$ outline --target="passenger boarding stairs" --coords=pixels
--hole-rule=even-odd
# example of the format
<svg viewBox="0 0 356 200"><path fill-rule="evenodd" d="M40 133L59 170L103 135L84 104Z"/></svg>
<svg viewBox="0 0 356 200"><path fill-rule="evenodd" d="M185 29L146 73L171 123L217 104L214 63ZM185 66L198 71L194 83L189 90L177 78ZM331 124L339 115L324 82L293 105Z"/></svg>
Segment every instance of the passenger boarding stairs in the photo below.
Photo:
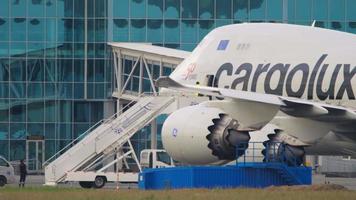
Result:
<svg viewBox="0 0 356 200"><path fill-rule="evenodd" d="M154 119L171 104L175 101L175 97L171 96L151 96L147 97L141 97L139 101L122 114L117 113L108 119L103 120L99 122L49 159L44 163L45 169L45 179L46 185L54 185L65 180L68 173L82 170L102 157L111 153L126 144L133 135Z"/></svg>

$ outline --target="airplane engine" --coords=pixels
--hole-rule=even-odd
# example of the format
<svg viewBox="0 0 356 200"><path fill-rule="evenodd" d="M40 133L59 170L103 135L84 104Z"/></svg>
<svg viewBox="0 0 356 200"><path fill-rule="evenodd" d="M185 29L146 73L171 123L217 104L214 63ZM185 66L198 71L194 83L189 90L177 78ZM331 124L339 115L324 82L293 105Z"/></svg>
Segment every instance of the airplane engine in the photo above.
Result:
<svg viewBox="0 0 356 200"><path fill-rule="evenodd" d="M173 159L186 164L200 165L211 164L223 164L235 159L240 156L243 155L248 146L248 142L250 139L249 131L242 131L238 130L239 122L228 115L218 108L212 107L208 107L201 105L196 105L180 109L172 113L165 121L162 128L162 140L164 148Z"/></svg>

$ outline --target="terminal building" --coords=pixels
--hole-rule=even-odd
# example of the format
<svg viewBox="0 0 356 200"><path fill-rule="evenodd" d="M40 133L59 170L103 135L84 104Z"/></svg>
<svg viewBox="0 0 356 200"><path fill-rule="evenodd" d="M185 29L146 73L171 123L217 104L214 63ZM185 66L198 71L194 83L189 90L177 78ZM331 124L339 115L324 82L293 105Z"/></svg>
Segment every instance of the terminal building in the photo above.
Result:
<svg viewBox="0 0 356 200"><path fill-rule="evenodd" d="M356 33L356 1L352 0L0 0L0 154L11 161L23 159L27 159L29 171L41 172L42 163L99 121L110 116L124 108L126 104L144 93L154 93L158 92L153 83L160 76L167 76L195 47L206 34L217 27L229 24L249 22L265 22L299 24L309 26L315 21L315 26L353 33ZM160 139L160 130L166 116L162 115L135 135L132 142L137 151L147 148L163 148ZM172 52L166 57L159 47L150 54L142 54L147 45L152 45L172 48ZM141 43L145 44L127 44L127 42Z"/></svg>

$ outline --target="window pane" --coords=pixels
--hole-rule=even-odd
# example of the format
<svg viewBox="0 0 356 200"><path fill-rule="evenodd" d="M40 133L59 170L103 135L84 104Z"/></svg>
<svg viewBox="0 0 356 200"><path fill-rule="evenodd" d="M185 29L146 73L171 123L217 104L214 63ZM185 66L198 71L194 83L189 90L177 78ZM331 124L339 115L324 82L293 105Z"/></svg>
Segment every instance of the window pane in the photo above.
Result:
<svg viewBox="0 0 356 200"><path fill-rule="evenodd" d="M355 33L356 35L356 22L349 22L347 28L347 30L346 31L351 33Z"/></svg>
<svg viewBox="0 0 356 200"><path fill-rule="evenodd" d="M281 21L283 17L283 0L268 0L268 2L267 9L268 7L267 14L267 19L270 20L276 20Z"/></svg>
<svg viewBox="0 0 356 200"><path fill-rule="evenodd" d="M148 18L162 18L163 14L163 0L148 0L147 15Z"/></svg>
<svg viewBox="0 0 356 200"><path fill-rule="evenodd" d="M28 128L27 129L28 135L37 136L44 136L44 124L42 123L28 123L27 126Z"/></svg>
<svg viewBox="0 0 356 200"><path fill-rule="evenodd" d="M4 17L8 17L9 13L9 1L11 0L4 0L0 1L0 16Z"/></svg>
<svg viewBox="0 0 356 200"><path fill-rule="evenodd" d="M9 157L9 141L7 140L0 140L0 155L1 155L7 159L10 160Z"/></svg>
<svg viewBox="0 0 356 200"><path fill-rule="evenodd" d="M311 19L311 3L313 3L309 0L297 0L296 3L296 11L295 20L298 21L310 21Z"/></svg>
<svg viewBox="0 0 356 200"><path fill-rule="evenodd" d="M12 83L14 82L10 83L10 98L22 98L20 99L26 98L26 84L27 83L23 82Z"/></svg>
<svg viewBox="0 0 356 200"><path fill-rule="evenodd" d="M51 42L55 42L56 40L56 30L57 32L56 20L54 19L46 19L46 39L44 40Z"/></svg>
<svg viewBox="0 0 356 200"><path fill-rule="evenodd" d="M55 0L47 0L46 4L45 2L46 16L49 17L53 17L57 16L56 13L57 1Z"/></svg>
<svg viewBox="0 0 356 200"><path fill-rule="evenodd" d="M43 60L37 59L28 59L27 64L28 65L27 72L27 76L29 81L43 81L44 79L44 65Z"/></svg>
<svg viewBox="0 0 356 200"><path fill-rule="evenodd" d="M355 13L356 7L356 1L354 0L347 0L347 20L354 21L356 21L356 11Z"/></svg>
<svg viewBox="0 0 356 200"><path fill-rule="evenodd" d="M102 19L97 19L99 20L95 20L95 42L105 42L106 36L106 21Z"/></svg>
<svg viewBox="0 0 356 200"><path fill-rule="evenodd" d="M85 38L85 23L83 19L75 19L74 22L74 42L84 42Z"/></svg>
<svg viewBox="0 0 356 200"><path fill-rule="evenodd" d="M174 18L175 19L180 17L180 0L166 0L165 5L165 10L164 12L165 18L172 19Z"/></svg>
<svg viewBox="0 0 356 200"><path fill-rule="evenodd" d="M105 17L107 12L106 7L107 9L106 2L108 1L99 0L95 0L95 8L94 6L95 12L95 17Z"/></svg>
<svg viewBox="0 0 356 200"><path fill-rule="evenodd" d="M202 19L211 19L215 17L214 10L214 0L200 0L199 3L199 17Z"/></svg>
<svg viewBox="0 0 356 200"><path fill-rule="evenodd" d="M44 8L45 1L27 0L28 8L28 16L31 17L44 17L44 10L45 6Z"/></svg>
<svg viewBox="0 0 356 200"><path fill-rule="evenodd" d="M330 20L336 20L334 21L344 20L345 18L345 0L330 0L329 4L330 6ZM355 7L352 12L354 13L355 11Z"/></svg>
<svg viewBox="0 0 356 200"><path fill-rule="evenodd" d="M26 2L28 1L22 0L12 0L10 5L11 7L11 16L14 17L25 17L26 15Z"/></svg>
<svg viewBox="0 0 356 200"><path fill-rule="evenodd" d="M182 18L197 18L197 0L182 0Z"/></svg>
<svg viewBox="0 0 356 200"><path fill-rule="evenodd" d="M182 34L182 42L187 43L196 43L197 41L197 21L195 20L182 20L181 28Z"/></svg>
<svg viewBox="0 0 356 200"><path fill-rule="evenodd" d="M202 40L210 31L214 29L214 21L212 20L200 20L199 23L199 40Z"/></svg>
<svg viewBox="0 0 356 200"><path fill-rule="evenodd" d="M313 3L313 19L311 20L327 20L328 18L328 1L322 0L314 0Z"/></svg>
<svg viewBox="0 0 356 200"><path fill-rule="evenodd" d="M48 139L55 139L55 132L56 134L55 124L53 123L46 123L45 126L45 138ZM47 152L47 149L46 150Z"/></svg>
<svg viewBox="0 0 356 200"><path fill-rule="evenodd" d="M179 25L179 21L177 20L166 20L165 23L165 29L164 27L165 35L165 42L179 42L180 36Z"/></svg>
<svg viewBox="0 0 356 200"><path fill-rule="evenodd" d="M232 5L232 1L230 0L217 0L216 5L216 18L221 19L231 19Z"/></svg>
<svg viewBox="0 0 356 200"><path fill-rule="evenodd" d="M26 19L24 18L15 18L11 20L11 37L12 41L26 41L26 31L23 30L26 30Z"/></svg>
<svg viewBox="0 0 356 200"><path fill-rule="evenodd" d="M10 160L19 160L24 159L26 158L25 149L25 140L10 140L10 150L11 148L10 155Z"/></svg>
<svg viewBox="0 0 356 200"><path fill-rule="evenodd" d="M5 58L9 57L9 43L7 42L0 42L0 58ZM1 74L0 76L0 81L1 79Z"/></svg>
<svg viewBox="0 0 356 200"><path fill-rule="evenodd" d="M56 105L57 105L55 101L48 101L46 102L45 103L45 121L48 122L56 122L57 113L56 110L57 112Z"/></svg>
<svg viewBox="0 0 356 200"><path fill-rule="evenodd" d="M9 138L9 124L7 123L0 123L0 140L4 140ZM0 152L0 156L1 154L3 152Z"/></svg>
<svg viewBox="0 0 356 200"><path fill-rule="evenodd" d="M43 83L28 83L28 98L43 98Z"/></svg>
<svg viewBox="0 0 356 200"><path fill-rule="evenodd" d="M146 7L145 0L132 0L130 5L131 7L131 17L136 18L145 18L146 16Z"/></svg>
<svg viewBox="0 0 356 200"><path fill-rule="evenodd" d="M244 21L248 20L249 18L248 7L249 5L248 0L234 0L234 4L233 2L234 8L234 19L238 19Z"/></svg>
<svg viewBox="0 0 356 200"><path fill-rule="evenodd" d="M8 41L9 39L9 19L5 18L0 18L0 41Z"/></svg>
<svg viewBox="0 0 356 200"><path fill-rule="evenodd" d="M11 81L26 81L26 61L23 59L14 59L10 61L11 63L10 71L11 78L10 76Z"/></svg>
<svg viewBox="0 0 356 200"><path fill-rule="evenodd" d="M113 0L113 16L116 17L128 18L129 16L129 0Z"/></svg>
<svg viewBox="0 0 356 200"><path fill-rule="evenodd" d="M142 42L146 40L146 20L133 20L135 19L131 20L131 41L134 42Z"/></svg>
<svg viewBox="0 0 356 200"><path fill-rule="evenodd" d="M250 4L250 20L263 20L265 19L266 11L266 0L263 0L259 1L251 1Z"/></svg>
<svg viewBox="0 0 356 200"><path fill-rule="evenodd" d="M74 17L83 18L85 17L85 0L74 0Z"/></svg>
<svg viewBox="0 0 356 200"><path fill-rule="evenodd" d="M114 19L113 22L114 22L113 33L113 40L116 41L128 41L129 39L129 35L128 20L124 19Z"/></svg>
<svg viewBox="0 0 356 200"><path fill-rule="evenodd" d="M26 105L16 105L18 106L13 106L10 111L10 121L15 122L25 122L26 120Z"/></svg>
<svg viewBox="0 0 356 200"><path fill-rule="evenodd" d="M10 138L13 139L25 139L26 137L26 124L24 123L10 123Z"/></svg>
<svg viewBox="0 0 356 200"><path fill-rule="evenodd" d="M163 34L163 21L161 20L148 20L147 23L147 41L150 42L162 42Z"/></svg>

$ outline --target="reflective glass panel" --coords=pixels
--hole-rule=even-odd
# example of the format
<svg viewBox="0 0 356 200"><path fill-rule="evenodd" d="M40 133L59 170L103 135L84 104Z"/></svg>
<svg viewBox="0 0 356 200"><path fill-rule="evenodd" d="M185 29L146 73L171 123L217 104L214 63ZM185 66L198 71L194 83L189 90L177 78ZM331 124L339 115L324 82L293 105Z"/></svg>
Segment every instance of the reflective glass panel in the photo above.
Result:
<svg viewBox="0 0 356 200"><path fill-rule="evenodd" d="M8 41L9 39L9 23L10 25L9 20L11 19L5 18L0 18L0 41Z"/></svg>
<svg viewBox="0 0 356 200"><path fill-rule="evenodd" d="M9 15L9 4L10 0L3 0L1 1L0 2L0 17L8 17Z"/></svg>
<svg viewBox="0 0 356 200"><path fill-rule="evenodd" d="M166 0L165 3L165 9L164 14L165 18L171 19L175 19L180 17L180 0Z"/></svg>
<svg viewBox="0 0 356 200"><path fill-rule="evenodd" d="M234 19L244 20L248 20L249 18L249 9L248 11L249 5L249 1L247 0L234 0L233 4L234 8L233 13L234 11Z"/></svg>
<svg viewBox="0 0 356 200"><path fill-rule="evenodd" d="M179 23L179 21L177 20L166 20L164 24L165 25L164 29L165 35L165 42L179 42L180 38Z"/></svg>
<svg viewBox="0 0 356 200"><path fill-rule="evenodd" d="M131 41L134 42L142 42L146 40L146 20L136 20L132 19L131 22Z"/></svg>
<svg viewBox="0 0 356 200"><path fill-rule="evenodd" d="M199 18L204 19L211 19L215 17L215 11L214 4L215 4L214 0L199 0Z"/></svg>
<svg viewBox="0 0 356 200"><path fill-rule="evenodd" d="M147 0L147 17L150 18L162 18L163 14L163 0Z"/></svg>
<svg viewBox="0 0 356 200"><path fill-rule="evenodd" d="M130 13L132 18L145 18L146 16L146 1L144 0L131 0L131 5L130 3L131 10L130 10L131 12Z"/></svg>
<svg viewBox="0 0 356 200"><path fill-rule="evenodd" d="M221 19L231 19L232 9L232 0L217 0L216 3L216 18Z"/></svg>
<svg viewBox="0 0 356 200"><path fill-rule="evenodd" d="M197 41L197 35L198 37L197 30L197 20L182 20L181 27L182 42L187 43L196 43Z"/></svg>
<svg viewBox="0 0 356 200"><path fill-rule="evenodd" d="M266 15L266 0L262 0L258 1L250 1L250 20L264 20Z"/></svg>
<svg viewBox="0 0 356 200"><path fill-rule="evenodd" d="M330 11L330 20L336 21L340 21L345 19L345 0L331 0L329 1ZM355 8L354 7L353 12L355 12Z"/></svg>
<svg viewBox="0 0 356 200"><path fill-rule="evenodd" d="M26 144L25 140L10 140L10 150L11 148L10 155L10 160L19 160L24 159L26 158L25 149L25 144Z"/></svg>
<svg viewBox="0 0 356 200"><path fill-rule="evenodd" d="M129 17L129 0L113 0L113 15L114 17L127 18Z"/></svg>
<svg viewBox="0 0 356 200"><path fill-rule="evenodd" d="M311 20L327 20L328 18L328 1L322 0L314 0L313 3L313 19Z"/></svg>
<svg viewBox="0 0 356 200"><path fill-rule="evenodd" d="M161 20L148 20L147 23L147 41L150 42L162 42L163 38L163 21Z"/></svg>
<svg viewBox="0 0 356 200"><path fill-rule="evenodd" d="M182 0L182 18L197 18L197 2L199 1L195 0Z"/></svg>
<svg viewBox="0 0 356 200"><path fill-rule="evenodd" d="M113 40L116 41L128 41L129 39L129 31L128 20L126 19L114 19L113 22Z"/></svg>
<svg viewBox="0 0 356 200"><path fill-rule="evenodd" d="M11 20L11 39L13 41L26 41L26 31L23 30L26 30L26 19L24 18L15 18Z"/></svg>
<svg viewBox="0 0 356 200"><path fill-rule="evenodd" d="M11 16L14 17L25 17L27 14L26 4L27 0L11 0L10 6L11 8Z"/></svg>
<svg viewBox="0 0 356 200"><path fill-rule="evenodd" d="M308 0L297 0L295 6L296 4L295 11L296 9L295 20L298 21L310 21L311 19L311 7L312 1Z"/></svg>
<svg viewBox="0 0 356 200"><path fill-rule="evenodd" d="M28 8L28 16L31 17L44 17L45 0L27 0Z"/></svg>
<svg viewBox="0 0 356 200"><path fill-rule="evenodd" d="M356 7L356 1L354 0L347 0L347 12L346 10L347 16L347 20L354 21L356 21L356 11L355 13Z"/></svg>
<svg viewBox="0 0 356 200"><path fill-rule="evenodd" d="M267 3L267 19L270 20L276 20L281 21L283 17L283 0L268 0Z"/></svg>

